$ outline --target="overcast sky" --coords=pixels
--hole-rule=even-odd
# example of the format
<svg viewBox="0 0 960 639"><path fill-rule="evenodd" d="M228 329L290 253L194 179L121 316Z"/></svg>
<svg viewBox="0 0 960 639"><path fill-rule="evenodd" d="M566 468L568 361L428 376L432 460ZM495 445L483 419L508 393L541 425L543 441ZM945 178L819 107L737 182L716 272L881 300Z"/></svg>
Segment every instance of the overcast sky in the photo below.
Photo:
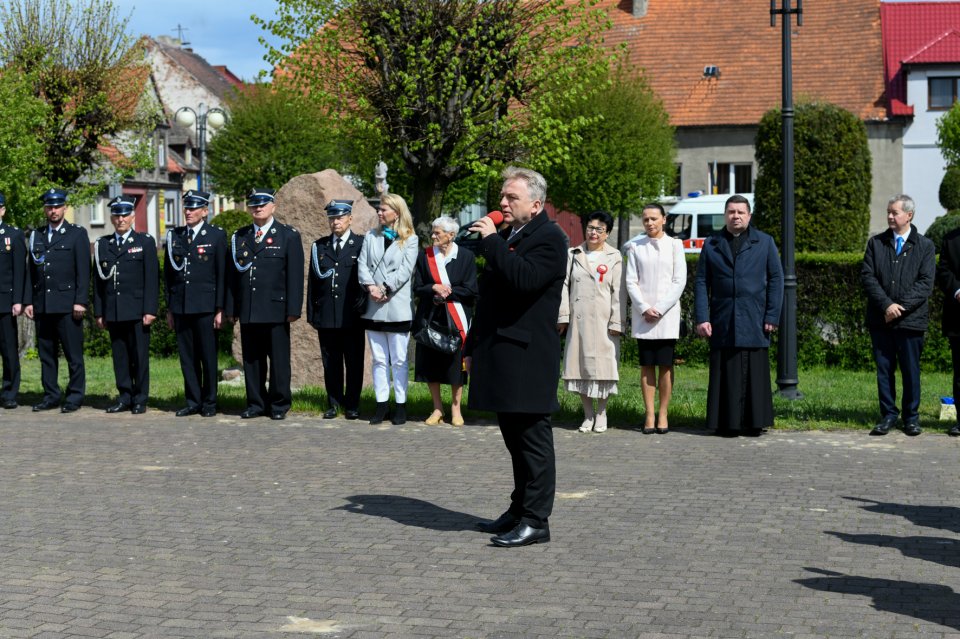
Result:
<svg viewBox="0 0 960 639"><path fill-rule="evenodd" d="M261 69L267 69L267 65L262 59L266 51L257 39L266 33L249 19L252 14L269 19L274 17L277 4L275 0L113 0L121 17L130 16L128 28L132 35L167 36L178 37L177 25L185 28L183 38L191 44L191 48L213 65L225 65L235 74L245 80L253 80Z"/></svg>

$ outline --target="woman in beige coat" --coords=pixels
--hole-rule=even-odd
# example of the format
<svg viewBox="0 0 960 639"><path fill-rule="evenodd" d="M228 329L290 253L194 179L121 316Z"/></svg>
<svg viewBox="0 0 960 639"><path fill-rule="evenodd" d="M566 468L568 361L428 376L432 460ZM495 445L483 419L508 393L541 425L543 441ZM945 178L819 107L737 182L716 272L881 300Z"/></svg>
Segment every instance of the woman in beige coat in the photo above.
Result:
<svg viewBox="0 0 960 639"><path fill-rule="evenodd" d="M585 416L579 432L604 432L607 427L606 407L609 395L617 393L619 345L625 306L625 294L621 286L622 258L617 250L605 243L613 224L613 219L610 214L600 211L590 214L587 221L585 242L579 246L569 249L567 275L564 285L558 321L558 331L566 336L563 376L567 390L580 395ZM598 402L594 410L594 398Z"/></svg>
<svg viewBox="0 0 960 639"><path fill-rule="evenodd" d="M643 430L645 434L668 432L668 408L672 392L674 348L679 335L680 317L680 297L686 285L686 265L682 241L664 234L665 212L659 204L649 204L642 210L642 221L647 235L628 246L625 285L632 303L632 336L638 339L639 361L641 368L641 384L645 407L645 422ZM659 413L654 413L654 401L657 388L660 400Z"/></svg>

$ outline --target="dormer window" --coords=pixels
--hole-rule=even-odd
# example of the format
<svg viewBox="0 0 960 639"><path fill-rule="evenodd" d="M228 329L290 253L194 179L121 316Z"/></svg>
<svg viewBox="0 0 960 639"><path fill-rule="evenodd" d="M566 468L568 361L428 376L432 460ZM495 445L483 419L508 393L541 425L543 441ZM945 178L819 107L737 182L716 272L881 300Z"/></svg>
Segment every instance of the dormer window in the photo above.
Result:
<svg viewBox="0 0 960 639"><path fill-rule="evenodd" d="M958 96L958 77L932 77L928 79L928 110L949 110L957 100Z"/></svg>

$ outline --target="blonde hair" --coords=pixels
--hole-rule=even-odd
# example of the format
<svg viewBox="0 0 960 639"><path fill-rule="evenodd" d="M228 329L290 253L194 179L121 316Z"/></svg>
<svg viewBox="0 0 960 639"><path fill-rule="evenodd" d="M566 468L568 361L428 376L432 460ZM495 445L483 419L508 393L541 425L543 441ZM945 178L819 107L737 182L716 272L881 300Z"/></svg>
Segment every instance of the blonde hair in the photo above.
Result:
<svg viewBox="0 0 960 639"><path fill-rule="evenodd" d="M399 217L396 223L395 229L401 242L404 242L416 233L413 225L412 216L404 199L400 196L394 193L384 193L381 198L381 204L385 205L397 213Z"/></svg>

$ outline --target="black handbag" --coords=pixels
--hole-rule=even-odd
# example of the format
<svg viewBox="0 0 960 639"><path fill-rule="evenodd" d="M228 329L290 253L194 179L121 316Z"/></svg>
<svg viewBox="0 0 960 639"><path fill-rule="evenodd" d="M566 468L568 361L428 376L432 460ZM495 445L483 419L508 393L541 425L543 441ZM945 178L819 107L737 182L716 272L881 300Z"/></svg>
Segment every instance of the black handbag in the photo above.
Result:
<svg viewBox="0 0 960 639"><path fill-rule="evenodd" d="M452 322L444 306L434 305L421 328L413 336L417 343L431 349L450 355L454 354L461 349L462 342L459 330ZM442 310L446 319L446 325L434 324L434 317L438 307Z"/></svg>

